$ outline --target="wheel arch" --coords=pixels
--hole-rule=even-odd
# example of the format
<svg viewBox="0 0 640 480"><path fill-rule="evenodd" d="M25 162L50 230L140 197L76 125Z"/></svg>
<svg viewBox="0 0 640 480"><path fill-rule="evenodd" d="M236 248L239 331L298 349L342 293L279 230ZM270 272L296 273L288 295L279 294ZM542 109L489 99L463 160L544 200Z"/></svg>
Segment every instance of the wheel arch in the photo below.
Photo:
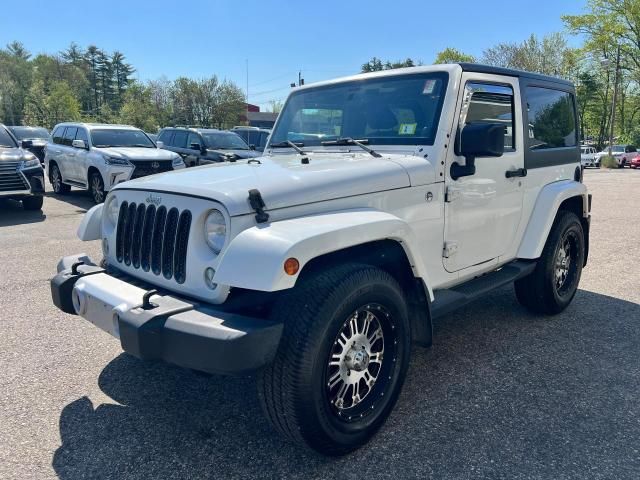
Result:
<svg viewBox="0 0 640 480"><path fill-rule="evenodd" d="M590 202L586 186L582 183L570 180L563 180L547 185L540 191L518 250L517 258L530 259L538 259L541 254L554 221L560 209L574 212L581 221L585 234L585 243L588 254L589 220Z"/></svg>
<svg viewBox="0 0 640 480"><path fill-rule="evenodd" d="M424 268L412 230L405 221L389 213L368 209L359 209L310 216L276 222L266 225L253 227L242 232L233 239L223 254L214 279L217 283L245 289L271 292L294 288L300 276L318 269L346 262L356 262L376 266L388 272L405 288L412 318L416 318L414 336L420 343L429 344L431 339L430 302L433 298L428 275ZM300 269L295 276L287 275L284 271L284 261L292 257L299 261Z"/></svg>

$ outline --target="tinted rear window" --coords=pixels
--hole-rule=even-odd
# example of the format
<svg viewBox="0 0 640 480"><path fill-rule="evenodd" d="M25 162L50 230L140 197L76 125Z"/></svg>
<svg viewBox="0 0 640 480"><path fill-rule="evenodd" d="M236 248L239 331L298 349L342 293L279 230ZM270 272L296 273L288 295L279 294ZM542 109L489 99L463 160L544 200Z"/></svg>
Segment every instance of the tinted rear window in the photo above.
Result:
<svg viewBox="0 0 640 480"><path fill-rule="evenodd" d="M529 125L529 147L536 150L553 148L572 147L577 146L576 117L572 94L554 89L528 86L526 91Z"/></svg>

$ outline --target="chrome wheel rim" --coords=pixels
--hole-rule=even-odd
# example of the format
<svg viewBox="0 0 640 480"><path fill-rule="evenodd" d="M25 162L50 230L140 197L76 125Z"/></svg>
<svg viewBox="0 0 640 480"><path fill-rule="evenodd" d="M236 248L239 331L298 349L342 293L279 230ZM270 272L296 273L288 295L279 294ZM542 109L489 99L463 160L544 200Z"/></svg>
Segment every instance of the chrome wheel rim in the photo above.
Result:
<svg viewBox="0 0 640 480"><path fill-rule="evenodd" d="M577 275L578 249L578 240L575 233L571 231L567 231L562 238L554 260L554 286L557 293L562 296L572 292L574 289L575 280Z"/></svg>
<svg viewBox="0 0 640 480"><path fill-rule="evenodd" d="M92 178L92 184L91 182L93 193L94 199L96 203L100 203L104 200L104 195L100 178L96 175L95 174Z"/></svg>
<svg viewBox="0 0 640 480"><path fill-rule="evenodd" d="M60 190L61 186L61 180L59 172L57 168L58 167L54 167L52 173L52 182L54 190L57 192Z"/></svg>
<svg viewBox="0 0 640 480"><path fill-rule="evenodd" d="M344 420L351 420L355 417L360 418L369 413L375 408L376 402L383 395L391 379L390 366L395 360L397 342L391 333L394 329L388 311L380 305L370 304L358 309L347 318L339 330L331 349L326 367L326 397L334 413Z"/></svg>

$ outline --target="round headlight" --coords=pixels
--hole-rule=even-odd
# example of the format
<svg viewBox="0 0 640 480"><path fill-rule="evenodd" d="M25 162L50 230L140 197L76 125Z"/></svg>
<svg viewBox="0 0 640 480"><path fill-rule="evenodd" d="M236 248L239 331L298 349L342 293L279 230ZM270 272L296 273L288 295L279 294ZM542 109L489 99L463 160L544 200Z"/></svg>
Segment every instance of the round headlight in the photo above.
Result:
<svg viewBox="0 0 640 480"><path fill-rule="evenodd" d="M216 254L220 253L224 245L226 238L226 224L224 216L219 210L213 209L209 213L206 218L204 227L205 239L208 245Z"/></svg>
<svg viewBox="0 0 640 480"><path fill-rule="evenodd" d="M114 195L109 201L107 207L107 217L109 221L112 225L116 225L118 220L119 210L119 203L116 197Z"/></svg>

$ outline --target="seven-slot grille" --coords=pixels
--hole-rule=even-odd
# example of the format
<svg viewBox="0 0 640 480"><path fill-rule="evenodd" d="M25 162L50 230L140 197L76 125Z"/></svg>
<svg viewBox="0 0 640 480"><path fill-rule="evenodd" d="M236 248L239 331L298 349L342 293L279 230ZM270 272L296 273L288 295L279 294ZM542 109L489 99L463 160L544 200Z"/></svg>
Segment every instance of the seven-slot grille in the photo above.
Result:
<svg viewBox="0 0 640 480"><path fill-rule="evenodd" d="M0 161L0 192L15 191L19 191L29 189L30 187L18 170L18 168L21 162L17 161Z"/></svg>
<svg viewBox="0 0 640 480"><path fill-rule="evenodd" d="M192 217L191 211L187 210L180 212L175 207L168 209L164 206L160 206L131 203L124 201L120 207L117 226L116 241L116 258L118 262L146 272L151 271L156 275L162 274L166 279L174 278L176 282L182 284L186 279L186 263L188 239Z"/></svg>

